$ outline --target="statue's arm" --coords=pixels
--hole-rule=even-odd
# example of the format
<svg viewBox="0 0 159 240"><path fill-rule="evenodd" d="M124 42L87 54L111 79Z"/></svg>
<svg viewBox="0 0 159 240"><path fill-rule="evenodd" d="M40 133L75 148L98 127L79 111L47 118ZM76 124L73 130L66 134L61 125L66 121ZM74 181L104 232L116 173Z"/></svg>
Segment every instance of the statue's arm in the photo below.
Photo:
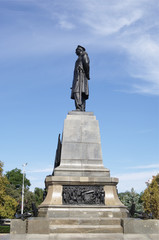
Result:
<svg viewBox="0 0 159 240"><path fill-rule="evenodd" d="M87 79L91 79L90 78L89 74L90 68L89 64L90 66L90 61L87 53L85 53L83 57L83 66Z"/></svg>

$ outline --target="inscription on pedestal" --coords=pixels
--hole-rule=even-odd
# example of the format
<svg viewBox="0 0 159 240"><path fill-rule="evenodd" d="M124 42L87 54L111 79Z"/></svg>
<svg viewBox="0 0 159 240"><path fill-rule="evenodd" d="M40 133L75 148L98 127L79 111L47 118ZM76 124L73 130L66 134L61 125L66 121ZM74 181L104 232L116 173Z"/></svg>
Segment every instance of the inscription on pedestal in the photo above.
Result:
<svg viewBox="0 0 159 240"><path fill-rule="evenodd" d="M80 186L82 185L76 186L65 186L67 185L63 186L63 204L66 205L73 205L71 204L78 205L84 204L95 205L104 205L104 199L105 195L104 191L103 186Z"/></svg>

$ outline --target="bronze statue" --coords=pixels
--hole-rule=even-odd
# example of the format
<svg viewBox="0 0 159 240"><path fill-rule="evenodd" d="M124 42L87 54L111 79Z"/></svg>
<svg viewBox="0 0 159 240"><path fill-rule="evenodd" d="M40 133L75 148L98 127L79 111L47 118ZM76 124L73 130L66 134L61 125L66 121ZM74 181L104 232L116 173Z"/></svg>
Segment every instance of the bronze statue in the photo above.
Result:
<svg viewBox="0 0 159 240"><path fill-rule="evenodd" d="M85 48L79 45L78 45L76 49L76 53L78 57L78 58L76 61L74 71L74 76L72 86L71 99L74 99L75 101L76 110L81 111L85 111L85 101L88 99L89 95L88 80L90 79L89 74L89 58L87 53L85 50Z"/></svg>

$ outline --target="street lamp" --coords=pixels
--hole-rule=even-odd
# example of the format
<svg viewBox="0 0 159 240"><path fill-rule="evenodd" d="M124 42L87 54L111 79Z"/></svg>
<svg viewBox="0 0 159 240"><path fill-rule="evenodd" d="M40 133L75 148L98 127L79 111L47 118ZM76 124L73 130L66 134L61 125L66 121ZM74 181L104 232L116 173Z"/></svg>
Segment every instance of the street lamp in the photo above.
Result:
<svg viewBox="0 0 159 240"><path fill-rule="evenodd" d="M27 165L27 163L26 163L22 165L23 169L23 176L22 189L22 196L21 209L21 215L23 215L24 204L23 206L24 202L24 182L25 172L25 168Z"/></svg>

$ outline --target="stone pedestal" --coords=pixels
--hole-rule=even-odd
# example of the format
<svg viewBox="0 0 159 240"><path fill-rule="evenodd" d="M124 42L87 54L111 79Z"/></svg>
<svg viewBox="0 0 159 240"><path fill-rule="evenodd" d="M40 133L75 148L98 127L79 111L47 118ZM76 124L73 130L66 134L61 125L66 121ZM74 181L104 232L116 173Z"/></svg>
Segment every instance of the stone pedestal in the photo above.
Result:
<svg viewBox="0 0 159 240"><path fill-rule="evenodd" d="M126 218L128 212L125 206L120 201L117 194L116 187L118 180L117 178L110 177L110 173L109 169L105 168L103 164L101 146L100 134L98 122L92 112L83 112L73 111L68 113L66 120L64 122L64 126L60 150L60 163L54 170L52 176L47 176L45 181L48 192L44 202L39 207L39 217L46 217L53 220L54 218L58 223L54 227L50 225L50 231L53 233L61 233L66 231L71 233L80 231L87 232L122 232L122 228L120 222L120 218ZM111 223L107 224L112 220L110 219L114 219L115 223L113 228ZM101 221L103 227L96 228L99 226ZM80 222L86 222L86 227ZM74 227L71 225L76 222ZM119 221L115 221L115 219L119 219ZM96 224L92 224L95 220Z"/></svg>
<svg viewBox="0 0 159 240"><path fill-rule="evenodd" d="M61 159L60 166L54 170L54 176L77 176L82 177L80 176L93 177L110 177L109 169L104 168L102 158L101 144L99 127L98 122L92 112L87 112L73 111L68 113L66 120L64 122L64 127L63 131L62 142Z"/></svg>

